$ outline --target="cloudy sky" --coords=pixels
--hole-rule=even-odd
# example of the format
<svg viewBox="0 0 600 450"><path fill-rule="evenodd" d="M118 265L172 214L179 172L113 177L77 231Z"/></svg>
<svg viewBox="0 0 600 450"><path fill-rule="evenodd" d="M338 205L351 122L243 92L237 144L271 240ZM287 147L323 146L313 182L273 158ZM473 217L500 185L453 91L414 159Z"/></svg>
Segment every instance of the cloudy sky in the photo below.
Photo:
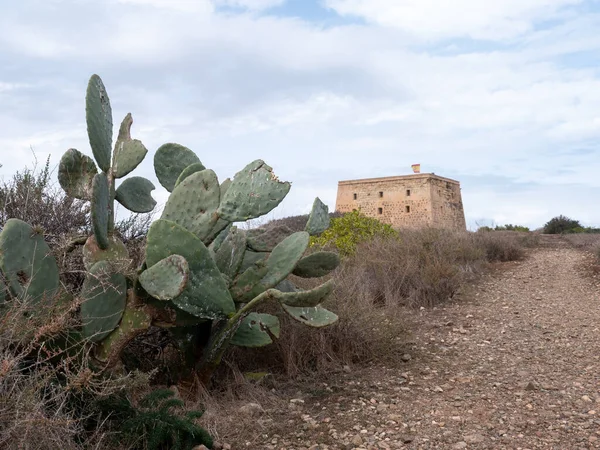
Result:
<svg viewBox="0 0 600 450"><path fill-rule="evenodd" d="M71 146L91 155L85 131L84 99L88 76L98 72L107 87L117 124L128 111L134 115L133 137L141 139L151 152L135 175L147 175L156 185L155 197L163 203L166 196L153 174L152 154L164 142L176 142L192 148L223 180L254 159L263 158L281 178L294 182L290 195L272 216L277 217L307 212L316 195L334 208L338 180L408 174L412 163L422 163L422 170L461 180L468 224L517 223L537 227L555 215L566 214L590 225L600 225L600 0L25 0L0 0L0 175L6 177L33 162L32 148L39 160L49 156L54 165Z"/></svg>

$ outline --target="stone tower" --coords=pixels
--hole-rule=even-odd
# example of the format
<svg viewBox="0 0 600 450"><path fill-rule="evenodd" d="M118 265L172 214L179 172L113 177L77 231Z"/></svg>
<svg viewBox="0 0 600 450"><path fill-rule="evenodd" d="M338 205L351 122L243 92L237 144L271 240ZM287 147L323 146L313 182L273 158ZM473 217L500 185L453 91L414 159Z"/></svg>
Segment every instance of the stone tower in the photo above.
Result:
<svg viewBox="0 0 600 450"><path fill-rule="evenodd" d="M336 205L336 212L349 212L358 208L368 216L376 218L397 228L406 227L411 228L430 227L460 230L466 230L466 224L459 182L430 173L401 176L343 181L339 181Z"/></svg>

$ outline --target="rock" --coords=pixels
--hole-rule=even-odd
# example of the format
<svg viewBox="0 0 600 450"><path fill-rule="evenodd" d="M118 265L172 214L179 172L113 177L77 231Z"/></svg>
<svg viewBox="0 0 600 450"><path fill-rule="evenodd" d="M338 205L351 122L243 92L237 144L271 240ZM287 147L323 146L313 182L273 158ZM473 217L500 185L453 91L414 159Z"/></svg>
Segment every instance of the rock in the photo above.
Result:
<svg viewBox="0 0 600 450"><path fill-rule="evenodd" d="M407 354L403 354L401 358L403 360L401 361L407 362L411 361L412 357L410 354L406 353Z"/></svg>
<svg viewBox="0 0 600 450"><path fill-rule="evenodd" d="M539 385L535 382L531 381L524 385L524 390L529 391L534 391L539 389Z"/></svg>
<svg viewBox="0 0 600 450"><path fill-rule="evenodd" d="M191 449L193 450L209 450L206 446L202 445L198 445L200 446L196 446Z"/></svg>
<svg viewBox="0 0 600 450"><path fill-rule="evenodd" d="M352 442L353 445L359 446L363 444L363 441L361 436L359 435L355 435L351 442Z"/></svg>
<svg viewBox="0 0 600 450"><path fill-rule="evenodd" d="M467 448L467 443L463 441L462 441L453 445L452 449L463 449Z"/></svg>
<svg viewBox="0 0 600 450"><path fill-rule="evenodd" d="M263 410L263 409L260 404L256 403L249 403L240 407L239 412L245 415L251 416L252 415L257 415L262 414Z"/></svg>
<svg viewBox="0 0 600 450"><path fill-rule="evenodd" d="M479 434L470 434L472 435L467 435L463 438L466 443L471 444L483 443L485 441L485 437Z"/></svg>

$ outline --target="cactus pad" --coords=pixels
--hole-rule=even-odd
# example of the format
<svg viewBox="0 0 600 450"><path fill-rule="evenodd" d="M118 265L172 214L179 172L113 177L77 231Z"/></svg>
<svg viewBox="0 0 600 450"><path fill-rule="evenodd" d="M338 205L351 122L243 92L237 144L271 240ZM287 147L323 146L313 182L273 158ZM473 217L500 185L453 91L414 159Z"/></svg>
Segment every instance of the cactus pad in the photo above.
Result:
<svg viewBox="0 0 600 450"><path fill-rule="evenodd" d="M172 255L181 255L188 261L190 273L188 281L182 293L172 300L177 307L200 318L213 319L223 318L235 311L235 307L226 285L207 248L198 237L176 223L161 219L154 222L150 228L147 236L146 259L147 264L150 268L161 260Z"/></svg>
<svg viewBox="0 0 600 450"><path fill-rule="evenodd" d="M92 180L97 173L97 169L93 160L88 156L83 154L75 149L69 149L61 158L58 171L58 181L65 192L72 197L83 200L90 200L92 196Z"/></svg>
<svg viewBox="0 0 600 450"><path fill-rule="evenodd" d="M242 263L239 269L239 273L243 272L253 265L262 263L263 266L270 254L266 252L257 252L246 250Z"/></svg>
<svg viewBox="0 0 600 450"><path fill-rule="evenodd" d="M127 306L124 312L121 320L119 326L112 331L106 338L101 341L96 349L95 355L98 360L102 362L107 362L111 366L119 357L123 348L129 342L136 336L142 333L150 327L151 323L151 317L144 308L138 309Z"/></svg>
<svg viewBox="0 0 600 450"><path fill-rule="evenodd" d="M80 294L82 299L81 309L82 329L84 336L95 342L101 341L119 324L125 308L127 283L124 275L120 273L115 273L111 263L107 261L100 261L91 268L85 280Z"/></svg>
<svg viewBox="0 0 600 450"><path fill-rule="evenodd" d="M59 288L59 269L49 247L45 242L42 233L33 229L30 225L18 219L11 218L6 222L0 235L0 267L12 295L24 299L29 299L34 302L38 302L45 298L49 299L55 295Z"/></svg>
<svg viewBox="0 0 600 450"><path fill-rule="evenodd" d="M222 199L218 212L221 218L231 222L244 221L262 216L275 208L286 196L291 186L289 182L282 182L277 179L271 167L261 160L256 160L248 165L241 171L236 174Z"/></svg>
<svg viewBox="0 0 600 450"><path fill-rule="evenodd" d="M307 232L299 232L293 234L280 243L269 256L264 265L256 264L252 266L241 274L234 282L231 288L232 294L237 302L243 302L248 301L263 292L277 285L286 278L292 271L304 253L308 245L309 237Z"/></svg>
<svg viewBox="0 0 600 450"><path fill-rule="evenodd" d="M137 176L126 179L123 182L116 191L116 200L122 205L129 210L138 213L147 213L152 211L156 205L156 201L152 198L151 193L155 188L154 184L146 178Z"/></svg>
<svg viewBox="0 0 600 450"><path fill-rule="evenodd" d="M275 297L281 304L293 307L315 307L321 303L330 295L333 290L334 286L333 280L329 280L324 284L313 289L304 291L300 290L296 290L295 292L283 292L279 291L274 294Z"/></svg>
<svg viewBox="0 0 600 450"><path fill-rule="evenodd" d="M174 187L176 187L186 178L194 173L202 171L206 169L206 168L202 163L198 162L190 165L185 168L178 177Z"/></svg>
<svg viewBox="0 0 600 450"><path fill-rule="evenodd" d="M91 235L87 240L82 249L84 266L88 271L98 262L103 261L107 261L111 262L113 268L117 271L121 271L123 272L128 270L132 262L129 256L129 253L124 243L119 239L113 236L109 236L109 244L107 249L101 249L98 244L94 235Z"/></svg>
<svg viewBox="0 0 600 450"><path fill-rule="evenodd" d="M293 234L293 230L287 226L283 225L270 227L253 229L248 231L248 247L253 250L259 252L270 252L282 241L287 237Z"/></svg>
<svg viewBox="0 0 600 450"><path fill-rule="evenodd" d="M282 305L283 309L294 319L308 326L319 328L328 326L334 324L338 319L337 315L321 306L311 307L294 307L286 305Z"/></svg>
<svg viewBox="0 0 600 450"><path fill-rule="evenodd" d="M130 129L133 122L132 116L129 112L121 124L119 133L114 152L112 170L113 174L117 179L125 176L134 170L144 159L148 151L141 141L132 139L130 133Z"/></svg>
<svg viewBox="0 0 600 450"><path fill-rule="evenodd" d="M229 223L223 230L218 233L209 246L209 248L214 254L218 251L220 247L227 237L233 225L232 223Z"/></svg>
<svg viewBox="0 0 600 450"><path fill-rule="evenodd" d="M313 204L312 210L307 223L305 230L312 236L318 235L322 233L329 227L330 223L330 218L328 208L319 198L316 198Z"/></svg>
<svg viewBox="0 0 600 450"><path fill-rule="evenodd" d="M285 279L292 272L306 250L309 242L309 235L305 232L297 232L283 240L272 252L266 262L268 273L260 282L268 289L275 286Z"/></svg>
<svg viewBox="0 0 600 450"><path fill-rule="evenodd" d="M91 204L91 210L92 226L95 237L99 247L104 250L108 249L109 244L108 235L109 207L110 198L107 178L105 173L100 173L95 175L92 183L93 189Z"/></svg>
<svg viewBox="0 0 600 450"><path fill-rule="evenodd" d="M159 300L170 300L180 295L183 291L188 280L189 274L189 265L185 258L179 255L171 255L152 266L141 274L139 278L140 283L147 293Z"/></svg>
<svg viewBox="0 0 600 450"><path fill-rule="evenodd" d="M252 299L266 290L261 283L262 278L267 275L268 271L266 266L255 265L247 269L234 280L230 289L231 294L235 302L240 303L244 303Z"/></svg>
<svg viewBox="0 0 600 450"><path fill-rule="evenodd" d="M300 260L294 270L292 274L305 278L315 278L325 276L338 267L340 260L338 254L333 252L316 252Z"/></svg>
<svg viewBox="0 0 600 450"><path fill-rule="evenodd" d="M86 118L88 135L91 148L95 159L100 169L107 173L110 168L111 161L112 139L113 129L111 105L105 88L101 79L98 75L92 75L88 84L86 98Z"/></svg>
<svg viewBox="0 0 600 450"><path fill-rule="evenodd" d="M216 211L219 205L220 189L216 174L211 170L205 170L190 175L173 190L165 206L161 219L172 221L180 225L193 233L202 240L211 232L217 220Z"/></svg>
<svg viewBox="0 0 600 450"><path fill-rule="evenodd" d="M154 165L155 173L160 183L167 191L172 192L175 186L177 180L182 172L191 164L200 163L199 159L193 151L181 145L173 143L168 143L161 146L156 152L154 158Z"/></svg>
<svg viewBox="0 0 600 450"><path fill-rule="evenodd" d="M251 313L244 318L236 331L230 342L231 344L242 347L250 347L252 348L265 346L271 344L274 338L279 338L280 332L280 324L279 319L275 316L268 314Z"/></svg>
<svg viewBox="0 0 600 450"><path fill-rule="evenodd" d="M242 263L246 249L246 232L235 227L233 227L224 242L220 245L219 249L215 254L215 261L221 273L232 279L238 272Z"/></svg>

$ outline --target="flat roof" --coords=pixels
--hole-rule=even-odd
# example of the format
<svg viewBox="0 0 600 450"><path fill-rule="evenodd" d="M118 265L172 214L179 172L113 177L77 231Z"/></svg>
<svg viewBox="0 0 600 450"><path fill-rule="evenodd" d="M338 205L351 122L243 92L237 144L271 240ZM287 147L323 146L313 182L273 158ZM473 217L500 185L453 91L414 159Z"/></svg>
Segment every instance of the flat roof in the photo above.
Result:
<svg viewBox="0 0 600 450"><path fill-rule="evenodd" d="M433 173L422 173L418 174L413 174L398 176L371 178L338 181L338 185L347 184L357 184L364 183L381 182L402 180L406 180L428 178L433 178L456 184L460 184L459 181L437 175Z"/></svg>

